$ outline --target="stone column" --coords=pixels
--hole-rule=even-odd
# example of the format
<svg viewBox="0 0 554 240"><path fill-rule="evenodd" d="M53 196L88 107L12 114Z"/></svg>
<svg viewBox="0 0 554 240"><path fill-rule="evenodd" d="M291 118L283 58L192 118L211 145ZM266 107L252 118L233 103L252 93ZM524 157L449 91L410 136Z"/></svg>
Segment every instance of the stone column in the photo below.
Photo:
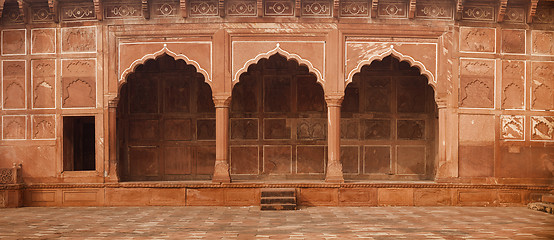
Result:
<svg viewBox="0 0 554 240"><path fill-rule="evenodd" d="M328 140L328 155L327 168L325 180L327 182L341 183L344 182L342 167L340 160L340 121L341 105L344 96L342 92L330 95L326 95L326 101L328 109L328 132L327 136Z"/></svg>
<svg viewBox="0 0 554 240"><path fill-rule="evenodd" d="M109 101L108 106L108 127L109 149L109 159L107 168L109 168L105 170L108 174L106 181L111 182L119 182L119 176L117 158L117 111L118 99L114 99Z"/></svg>
<svg viewBox="0 0 554 240"><path fill-rule="evenodd" d="M449 115L446 101L438 99L440 100L436 100L438 109L438 165L436 176L436 180L441 181L441 179L446 179L453 178L457 177L458 169L457 163L455 161L452 157L451 147L452 141L450 134L449 135L450 128L455 128L457 131L457 122L448 121ZM453 126L448 126L449 123Z"/></svg>
<svg viewBox="0 0 554 240"><path fill-rule="evenodd" d="M214 173L212 179L213 182L222 183L228 183L231 181L230 177L228 159L229 137L229 109L230 105L231 97L227 95L218 95L213 97L214 102L216 110L216 157L214 169Z"/></svg>

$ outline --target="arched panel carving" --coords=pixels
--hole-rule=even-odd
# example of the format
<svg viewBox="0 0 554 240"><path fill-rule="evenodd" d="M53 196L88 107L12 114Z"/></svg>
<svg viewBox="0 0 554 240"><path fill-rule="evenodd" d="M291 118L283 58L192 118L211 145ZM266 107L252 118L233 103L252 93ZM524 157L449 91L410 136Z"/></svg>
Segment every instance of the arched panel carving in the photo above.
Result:
<svg viewBox="0 0 554 240"><path fill-rule="evenodd" d="M172 57L176 60L183 60L188 64L193 65L205 78L206 83L212 86L212 49L211 42L190 42L184 43L181 42L177 43L138 43L120 44L119 58L119 71L118 86L121 87L126 81L127 76L134 71L137 66L144 64L147 60L154 59L164 54L166 54Z"/></svg>
<svg viewBox="0 0 554 240"><path fill-rule="evenodd" d="M232 65L233 75L232 83L233 85L237 83L241 74L247 71L249 66L257 63L260 59L269 57L277 53L289 59L293 59L299 63L297 64L306 66L317 78L318 83L324 86L325 80L325 42L321 41L301 42L274 42L238 41L233 43L233 61Z"/></svg>

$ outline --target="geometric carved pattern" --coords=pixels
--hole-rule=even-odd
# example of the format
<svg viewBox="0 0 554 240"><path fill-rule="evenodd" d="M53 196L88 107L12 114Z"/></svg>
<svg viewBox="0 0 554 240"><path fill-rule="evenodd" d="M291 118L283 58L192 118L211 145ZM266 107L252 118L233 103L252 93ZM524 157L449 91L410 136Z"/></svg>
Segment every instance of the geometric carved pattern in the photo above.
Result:
<svg viewBox="0 0 554 240"><path fill-rule="evenodd" d="M105 3L104 6L104 17L108 19L113 18L137 18L142 17L142 7L140 3L141 2L119 2L117 3Z"/></svg>
<svg viewBox="0 0 554 240"><path fill-rule="evenodd" d="M34 115L31 117L32 121L32 139L55 139L56 137L56 132L55 115Z"/></svg>
<svg viewBox="0 0 554 240"><path fill-rule="evenodd" d="M14 169L10 168L1 168L0 171L0 184L10 184L14 183L13 175ZM4 196L0 196L2 199L2 201L0 201L0 207L3 207L4 205Z"/></svg>
<svg viewBox="0 0 554 240"><path fill-rule="evenodd" d="M471 52L495 52L495 38L496 36L494 28L480 28L464 27L460 27L460 51Z"/></svg>
<svg viewBox="0 0 554 240"><path fill-rule="evenodd" d="M384 1L379 3L378 12L378 17L381 18L406 18L408 17L407 4L406 2L398 1Z"/></svg>
<svg viewBox="0 0 554 240"><path fill-rule="evenodd" d="M452 19L453 15L453 11L452 4L445 2L422 2L424 3L417 2L416 9L415 13L417 18L436 19Z"/></svg>
<svg viewBox="0 0 554 240"><path fill-rule="evenodd" d="M2 55L22 55L26 54L26 29L18 29L16 30L2 30Z"/></svg>
<svg viewBox="0 0 554 240"><path fill-rule="evenodd" d="M153 5L153 9L152 9L155 16L160 17L169 17L176 16L179 14L180 8L179 1L175 1L167 0L168 1L164 1L154 2Z"/></svg>
<svg viewBox="0 0 554 240"><path fill-rule="evenodd" d="M32 85L32 91L33 95L32 100L32 104L33 108L55 108L56 78L56 59L41 59L39 60L31 60L32 69L31 67Z"/></svg>
<svg viewBox="0 0 554 240"><path fill-rule="evenodd" d="M3 116L2 118L3 134L2 136L4 140L22 140L26 139L26 133L27 123L26 116Z"/></svg>
<svg viewBox="0 0 554 240"><path fill-rule="evenodd" d="M233 1L228 1L227 4L226 14L230 16L257 16L257 1L255 0L231 0Z"/></svg>
<svg viewBox="0 0 554 240"><path fill-rule="evenodd" d="M482 60L484 59L477 60L463 59L459 62L461 63L460 78L460 104L462 107L479 108L490 108L494 107L494 76L495 64L494 60Z"/></svg>
<svg viewBox="0 0 554 240"><path fill-rule="evenodd" d="M554 55L554 31L532 31L532 54L550 55Z"/></svg>
<svg viewBox="0 0 554 240"><path fill-rule="evenodd" d="M368 17L370 10L369 12L370 5L369 7L369 2L364 0L342 0L344 1L340 1L341 6L340 9L340 16L345 17Z"/></svg>
<svg viewBox="0 0 554 240"><path fill-rule="evenodd" d="M550 24L554 23L554 8L542 7L538 7L536 10L535 16L533 18L533 23Z"/></svg>
<svg viewBox="0 0 554 240"><path fill-rule="evenodd" d="M92 59L82 59L80 60L62 60L62 107L96 107L96 62Z"/></svg>
<svg viewBox="0 0 554 240"><path fill-rule="evenodd" d="M501 137L502 139L511 140L524 140L524 116L523 116L502 115L501 118Z"/></svg>
<svg viewBox="0 0 554 240"><path fill-rule="evenodd" d="M481 21L494 21L495 17L495 8L494 6L486 5L482 5L480 6L463 6L462 17L462 19L466 20Z"/></svg>
<svg viewBox="0 0 554 240"><path fill-rule="evenodd" d="M56 53L56 28L44 28L40 29L31 29L31 54L51 54Z"/></svg>
<svg viewBox="0 0 554 240"><path fill-rule="evenodd" d="M508 7L505 14L504 19L505 22L524 23L525 21L525 10L524 8Z"/></svg>
<svg viewBox="0 0 554 240"><path fill-rule="evenodd" d="M76 27L74 28L62 28L62 52L96 52L96 27Z"/></svg>
<svg viewBox="0 0 554 240"><path fill-rule="evenodd" d="M502 109L521 109L524 107L525 91L525 61L513 61L503 60L502 63Z"/></svg>
<svg viewBox="0 0 554 240"><path fill-rule="evenodd" d="M2 72L3 104L4 109L22 109L26 108L26 60L3 60L2 63Z"/></svg>
<svg viewBox="0 0 554 240"><path fill-rule="evenodd" d="M67 21L74 21L91 20L95 20L96 16L94 6L92 1L88 1L90 2L82 2L82 4L76 5L77 4L67 5L64 4L62 8L61 9L62 20Z"/></svg>
<svg viewBox="0 0 554 240"><path fill-rule="evenodd" d="M531 108L539 110L554 110L554 79L553 75L554 69L554 62L532 62L532 81L531 97L532 95L531 104Z"/></svg>
<svg viewBox="0 0 554 240"><path fill-rule="evenodd" d="M532 116L531 117L531 140L550 140L550 141L554 140L554 117Z"/></svg>
<svg viewBox="0 0 554 240"><path fill-rule="evenodd" d="M301 4L302 8L301 12L302 16L331 16L332 10L332 6L331 1L327 0L303 0Z"/></svg>
<svg viewBox="0 0 554 240"><path fill-rule="evenodd" d="M38 7L33 6L32 8L31 6L31 19L33 23L46 22L52 22L53 20L53 14L51 14L49 9L48 6L36 6Z"/></svg>
<svg viewBox="0 0 554 240"><path fill-rule="evenodd" d="M290 0L266 0L265 3L264 11L264 15L269 16L293 16L294 14L294 2Z"/></svg>
<svg viewBox="0 0 554 240"><path fill-rule="evenodd" d="M218 6L219 2L216 0L191 0L190 3L190 11L189 13L191 17L196 17L213 16L217 16L219 15L219 11Z"/></svg>

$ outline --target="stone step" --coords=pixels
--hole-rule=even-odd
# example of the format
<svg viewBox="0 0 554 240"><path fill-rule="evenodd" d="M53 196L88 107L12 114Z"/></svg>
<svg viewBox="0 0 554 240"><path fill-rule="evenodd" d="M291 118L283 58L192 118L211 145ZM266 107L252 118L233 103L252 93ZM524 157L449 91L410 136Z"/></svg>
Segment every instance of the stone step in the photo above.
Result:
<svg viewBox="0 0 554 240"><path fill-rule="evenodd" d="M296 198L294 197L262 197L261 200L261 204L296 204Z"/></svg>
<svg viewBox="0 0 554 240"><path fill-rule="evenodd" d="M261 210L296 210L296 204L261 204Z"/></svg>
<svg viewBox="0 0 554 240"><path fill-rule="evenodd" d="M554 204L554 194L550 194L546 195L543 195L542 198L542 202L549 203L550 203Z"/></svg>
<svg viewBox="0 0 554 240"><path fill-rule="evenodd" d="M295 188L263 188L265 189L261 189L261 197L295 197Z"/></svg>

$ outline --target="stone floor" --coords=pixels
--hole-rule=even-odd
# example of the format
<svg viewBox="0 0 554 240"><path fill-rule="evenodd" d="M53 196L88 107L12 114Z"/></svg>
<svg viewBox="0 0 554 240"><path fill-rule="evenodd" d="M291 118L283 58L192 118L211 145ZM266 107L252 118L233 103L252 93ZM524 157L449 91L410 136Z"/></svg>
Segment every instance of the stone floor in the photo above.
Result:
<svg viewBox="0 0 554 240"><path fill-rule="evenodd" d="M295 211L261 212L258 207L113 207L29 208L0 209L0 239L32 238L43 239L59 238L64 239L102 238L117 239L348 239L362 238L376 239L554 239L554 215L531 210L524 207L352 207L308 207Z"/></svg>

